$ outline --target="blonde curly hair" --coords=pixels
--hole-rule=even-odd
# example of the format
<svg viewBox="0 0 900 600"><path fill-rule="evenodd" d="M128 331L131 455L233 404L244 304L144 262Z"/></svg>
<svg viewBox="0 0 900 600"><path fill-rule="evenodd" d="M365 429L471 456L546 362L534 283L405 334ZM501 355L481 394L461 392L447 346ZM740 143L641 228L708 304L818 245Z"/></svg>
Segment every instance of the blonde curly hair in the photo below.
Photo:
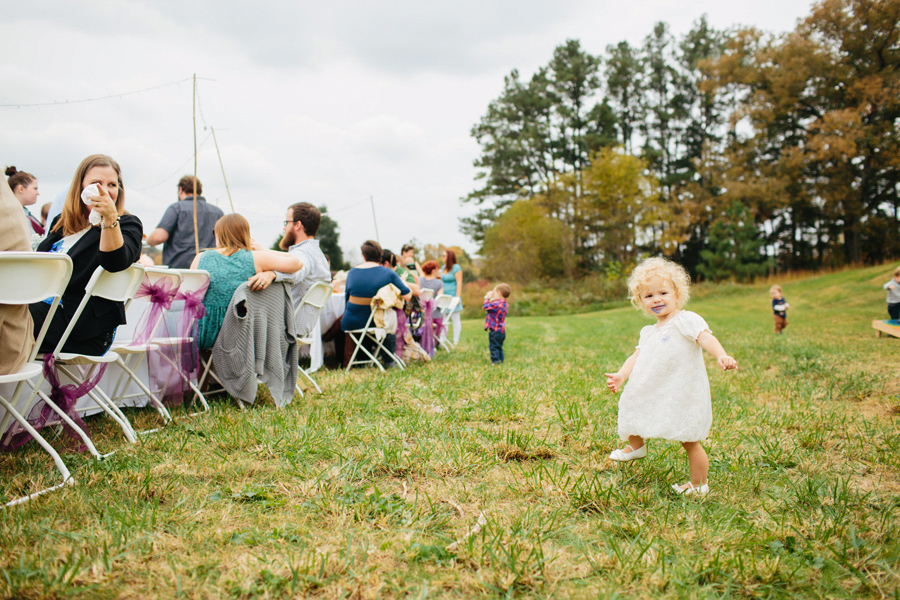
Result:
<svg viewBox="0 0 900 600"><path fill-rule="evenodd" d="M689 274L681 265L662 257L651 257L640 262L633 270L628 280L628 288L632 305L638 309L643 310L643 304L641 300L642 293L652 279L660 279L672 285L676 296L676 306L680 309L686 305L690 297L690 288L691 282Z"/></svg>

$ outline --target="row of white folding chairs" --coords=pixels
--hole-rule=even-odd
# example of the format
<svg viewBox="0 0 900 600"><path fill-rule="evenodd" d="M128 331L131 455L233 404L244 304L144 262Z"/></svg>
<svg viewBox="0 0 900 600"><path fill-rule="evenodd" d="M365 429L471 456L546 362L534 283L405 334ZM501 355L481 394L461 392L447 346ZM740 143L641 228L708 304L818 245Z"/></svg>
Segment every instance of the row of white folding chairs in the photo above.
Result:
<svg viewBox="0 0 900 600"><path fill-rule="evenodd" d="M108 455L99 454L89 436L40 389L44 381L42 356L38 351L73 271L71 260L67 255L24 252L2 252L0 256L0 280L18 282L0 291L0 304L23 305L51 299L50 307L42 328L36 336L34 347L27 363L16 373L0 375L0 383L17 383L10 400L0 396L0 403L7 409L0 425L0 433L6 435L10 419L14 419L50 454L63 477L61 484L13 501L9 505L25 501L74 481L58 454L21 414L28 415L37 395L80 437L90 453L98 459ZM135 363L127 364L126 357L139 356L160 347L154 343L129 346L128 342L116 344L100 357L62 351L77 321L91 297L99 297L129 305L146 276L153 285L166 278L177 288L182 286L185 275L189 275L195 291L204 285L209 276L205 271L195 272L161 269L146 269L138 263L121 272L111 273L98 267L85 289L85 295L52 353L56 367L70 379L79 384L90 378L98 365L117 362L127 376L141 388L167 422L172 418L165 407L134 373ZM96 386L87 395L121 427L126 438L132 443L136 442L136 432L117 404L118 397L112 398ZM26 382L33 389L20 412L16 408ZM147 325L153 332L159 326L165 311L160 311L157 323ZM81 372L77 367L89 365L87 373ZM113 390L114 397L122 387L117 384ZM209 409L201 393L201 402Z"/></svg>
<svg viewBox="0 0 900 600"><path fill-rule="evenodd" d="M189 373L182 372L180 356L171 357L160 350L162 346L181 347L196 343L191 335L176 331L176 335L168 335L166 323L167 308L156 312L156 321L152 323L141 318L138 322L144 329L152 332L149 338L143 343L136 343L142 332L134 329L131 340L117 341L110 349L120 356L117 361L122 370L119 379L113 389L113 399L116 405L129 398L146 395L158 409L165 411L165 407L153 393L144 386L136 373L142 359L148 358L150 352L155 352L159 359L168 362L173 371L194 391L193 401L199 400L205 412L209 410L209 405L199 388L191 381ZM145 268L147 281L152 285L159 285L165 280L169 280L169 288L183 294L195 294L206 287L209 281L209 272L202 270L155 268ZM128 394L125 388L129 379L137 384L141 391ZM144 310L145 314L153 314L153 305L149 304ZM166 421L170 421L170 415L161 413Z"/></svg>
<svg viewBox="0 0 900 600"><path fill-rule="evenodd" d="M371 311L365 326L362 328L346 332L355 346L346 368L348 372L353 366L371 364L377 366L383 373L385 369L378 358L379 354L387 355L402 371L406 366L405 362L393 352L385 347L383 343L386 331L373 325L374 311ZM446 322L460 303L460 298L441 293L435 300L435 307L439 309L442 319ZM425 289L421 291L420 299L423 303L434 298L433 290ZM454 347L444 333L440 340L441 346L445 348L448 352ZM367 339L375 347L370 351L365 345ZM361 351L367 358L356 359Z"/></svg>

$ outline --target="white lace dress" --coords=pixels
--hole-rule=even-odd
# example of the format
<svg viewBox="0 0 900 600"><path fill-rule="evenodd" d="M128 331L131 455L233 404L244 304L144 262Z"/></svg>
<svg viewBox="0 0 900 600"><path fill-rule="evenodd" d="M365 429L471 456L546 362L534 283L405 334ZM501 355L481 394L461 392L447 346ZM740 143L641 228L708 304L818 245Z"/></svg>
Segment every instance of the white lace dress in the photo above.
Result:
<svg viewBox="0 0 900 600"><path fill-rule="evenodd" d="M702 317L693 312L681 310L664 325L647 326L641 329L638 348L640 352L629 379L620 397L618 408L618 434L622 440L632 435L648 438L659 438L684 442L704 440L708 435L712 420L710 389L701 348L696 339L704 331L709 331L709 327Z"/></svg>

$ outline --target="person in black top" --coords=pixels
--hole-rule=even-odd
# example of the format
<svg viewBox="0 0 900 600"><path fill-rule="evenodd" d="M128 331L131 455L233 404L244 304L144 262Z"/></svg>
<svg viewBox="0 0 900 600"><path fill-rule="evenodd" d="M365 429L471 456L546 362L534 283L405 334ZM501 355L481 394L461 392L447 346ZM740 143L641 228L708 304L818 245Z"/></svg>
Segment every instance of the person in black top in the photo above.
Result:
<svg viewBox="0 0 900 600"><path fill-rule="evenodd" d="M73 273L42 343L41 352L50 352L55 349L84 296L86 286L98 265L111 272L122 272L139 259L143 226L138 217L125 213L125 192L119 165L110 156L90 155L79 165L67 194L62 212L51 223L47 237L39 244L37 251L67 253L73 262ZM126 323L124 304L95 296L87 304L62 350L68 352L102 356L112 343L117 326ZM39 302L29 306L34 323L34 333L40 332L49 309L49 303ZM89 197L86 202L82 200L82 191L93 183L97 185L97 192ZM95 226L89 219L92 211L101 217Z"/></svg>

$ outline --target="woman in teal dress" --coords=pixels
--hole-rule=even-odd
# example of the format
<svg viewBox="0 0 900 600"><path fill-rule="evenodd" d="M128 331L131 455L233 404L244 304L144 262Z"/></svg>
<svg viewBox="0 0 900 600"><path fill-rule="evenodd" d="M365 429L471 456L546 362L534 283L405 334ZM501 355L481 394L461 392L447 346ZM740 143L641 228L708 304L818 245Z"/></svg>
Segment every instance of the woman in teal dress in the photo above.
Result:
<svg viewBox="0 0 900 600"><path fill-rule="evenodd" d="M444 286L444 294L459 297L460 301L451 316L451 321L453 325L453 345L458 344L461 332L461 312L463 308L461 299L462 283L462 269L457 262L456 256L454 251L450 249L445 249L442 254L442 258L444 265L441 271L441 280Z"/></svg>
<svg viewBox="0 0 900 600"><path fill-rule="evenodd" d="M231 299L236 289L259 273L266 271L277 271L285 273L292 273L302 269L302 263L296 256L286 253L259 249L250 238L249 224L245 218L238 214L231 214L218 219L214 229L217 247L203 252L194 259L191 268L207 270L210 275L210 283L203 302L207 314L198 321L198 342L200 350L212 348L222 324ZM265 285L254 285L253 290L264 289Z"/></svg>

